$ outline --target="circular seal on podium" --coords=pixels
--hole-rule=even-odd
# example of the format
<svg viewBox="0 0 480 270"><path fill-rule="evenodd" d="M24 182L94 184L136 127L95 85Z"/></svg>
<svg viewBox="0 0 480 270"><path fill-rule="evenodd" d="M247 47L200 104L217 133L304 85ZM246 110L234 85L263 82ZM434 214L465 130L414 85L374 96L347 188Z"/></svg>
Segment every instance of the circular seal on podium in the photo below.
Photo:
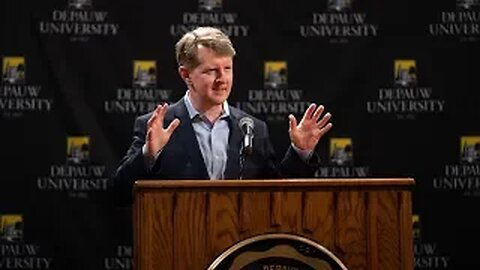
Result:
<svg viewBox="0 0 480 270"><path fill-rule="evenodd" d="M219 255L207 269L210 270L228 270L232 269L237 270L347 270L347 267L330 251L316 242L301 236L290 234L263 234L246 239L234 245Z"/></svg>

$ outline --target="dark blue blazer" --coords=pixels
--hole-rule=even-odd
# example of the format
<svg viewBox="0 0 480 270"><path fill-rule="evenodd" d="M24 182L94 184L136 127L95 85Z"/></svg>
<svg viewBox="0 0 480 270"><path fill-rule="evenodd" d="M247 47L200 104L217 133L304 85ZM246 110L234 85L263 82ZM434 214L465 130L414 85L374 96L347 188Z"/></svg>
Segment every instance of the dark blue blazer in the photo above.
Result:
<svg viewBox="0 0 480 270"><path fill-rule="evenodd" d="M125 156L121 160L113 178L114 191L119 203L132 203L132 188L135 180L156 179L172 180L177 179L210 179L198 144L190 118L183 99L168 107L164 120L165 128L176 118L180 119L180 124L171 136L170 140L160 154L153 167L149 169L142 153L142 148L145 142L147 122L152 113L141 116L135 120L133 141ZM242 173L242 179L296 178L312 177L316 166L316 162L305 163L290 146L281 162L275 161L275 154L269 138L268 128L265 122L249 115L245 112L234 107L230 106L230 117L229 122L230 132L228 144L227 163L224 175L226 179L240 179L240 149L243 136L238 124L241 118L247 116L254 120L254 127L253 152L246 159Z"/></svg>

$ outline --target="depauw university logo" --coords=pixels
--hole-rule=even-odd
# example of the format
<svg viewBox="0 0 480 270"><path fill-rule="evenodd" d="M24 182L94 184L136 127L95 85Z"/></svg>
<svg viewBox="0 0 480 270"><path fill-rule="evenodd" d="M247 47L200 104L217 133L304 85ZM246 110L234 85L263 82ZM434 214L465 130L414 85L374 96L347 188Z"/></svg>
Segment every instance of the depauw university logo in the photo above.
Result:
<svg viewBox="0 0 480 270"><path fill-rule="evenodd" d="M460 160L462 163L475 164L480 164L480 136L462 136L460 139Z"/></svg>
<svg viewBox="0 0 480 270"><path fill-rule="evenodd" d="M403 60L394 60L394 84L395 86L404 87L415 87L417 84L417 74L416 61L411 59L405 60L401 59Z"/></svg>
<svg viewBox="0 0 480 270"><path fill-rule="evenodd" d="M340 12L351 10L351 7L353 0L328 0L327 4L327 8L329 11L333 11Z"/></svg>
<svg viewBox="0 0 480 270"><path fill-rule="evenodd" d="M208 11L206 12L215 11L221 11L222 9L222 0L199 0L198 5L200 11Z"/></svg>
<svg viewBox="0 0 480 270"><path fill-rule="evenodd" d="M287 67L287 61L267 61L264 65L264 87L268 89L272 89L287 88L287 80L288 76Z"/></svg>
<svg viewBox="0 0 480 270"><path fill-rule="evenodd" d="M92 1L90 0L69 0L68 5L69 8L80 9L87 9L92 7Z"/></svg>
<svg viewBox="0 0 480 270"><path fill-rule="evenodd" d="M478 0L457 0L456 3L457 9L462 10L467 10L476 9L479 7L480 3L480 1Z"/></svg>
<svg viewBox="0 0 480 270"><path fill-rule="evenodd" d="M67 164L75 165L80 164L84 164L89 163L90 159L90 153L89 136L76 136L74 137L67 137Z"/></svg>
<svg viewBox="0 0 480 270"><path fill-rule="evenodd" d="M330 138L330 163L334 165L342 166L349 165L353 165L353 147L351 138Z"/></svg>
<svg viewBox="0 0 480 270"><path fill-rule="evenodd" d="M0 216L0 240L9 242L20 241L23 239L23 216L18 214L5 214Z"/></svg>
<svg viewBox="0 0 480 270"><path fill-rule="evenodd" d="M421 239L421 232L420 215L415 214L413 215L412 216L412 224L413 228L412 229L413 237L414 241L420 241Z"/></svg>
<svg viewBox="0 0 480 270"><path fill-rule="evenodd" d="M133 86L136 87L146 88L147 87L156 87L156 78L157 80L156 74L157 70L156 65L156 61L148 60L133 60Z"/></svg>
<svg viewBox="0 0 480 270"><path fill-rule="evenodd" d="M25 57L13 56L15 57L4 57L2 63L2 82L9 84L25 84Z"/></svg>

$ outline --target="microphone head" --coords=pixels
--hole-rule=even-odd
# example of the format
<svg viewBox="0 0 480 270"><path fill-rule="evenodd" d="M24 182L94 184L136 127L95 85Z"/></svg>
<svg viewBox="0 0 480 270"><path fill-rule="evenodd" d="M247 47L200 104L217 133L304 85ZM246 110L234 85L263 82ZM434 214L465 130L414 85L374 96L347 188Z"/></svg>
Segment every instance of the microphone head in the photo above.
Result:
<svg viewBox="0 0 480 270"><path fill-rule="evenodd" d="M244 117L240 119L239 124L240 129L245 133L247 133L249 131L253 130L254 126L254 120L249 117Z"/></svg>

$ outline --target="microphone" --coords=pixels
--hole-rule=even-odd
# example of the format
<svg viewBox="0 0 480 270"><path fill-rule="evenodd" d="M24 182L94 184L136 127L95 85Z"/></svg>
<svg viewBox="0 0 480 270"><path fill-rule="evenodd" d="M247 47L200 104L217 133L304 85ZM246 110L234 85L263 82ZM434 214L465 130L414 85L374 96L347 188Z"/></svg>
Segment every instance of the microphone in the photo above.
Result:
<svg viewBox="0 0 480 270"><path fill-rule="evenodd" d="M253 133L254 125L254 121L249 117L244 117L240 119L239 124L240 129L241 129L244 136L243 138L242 145L240 152L243 155L248 155L252 153L253 149L253 139L254 135Z"/></svg>

